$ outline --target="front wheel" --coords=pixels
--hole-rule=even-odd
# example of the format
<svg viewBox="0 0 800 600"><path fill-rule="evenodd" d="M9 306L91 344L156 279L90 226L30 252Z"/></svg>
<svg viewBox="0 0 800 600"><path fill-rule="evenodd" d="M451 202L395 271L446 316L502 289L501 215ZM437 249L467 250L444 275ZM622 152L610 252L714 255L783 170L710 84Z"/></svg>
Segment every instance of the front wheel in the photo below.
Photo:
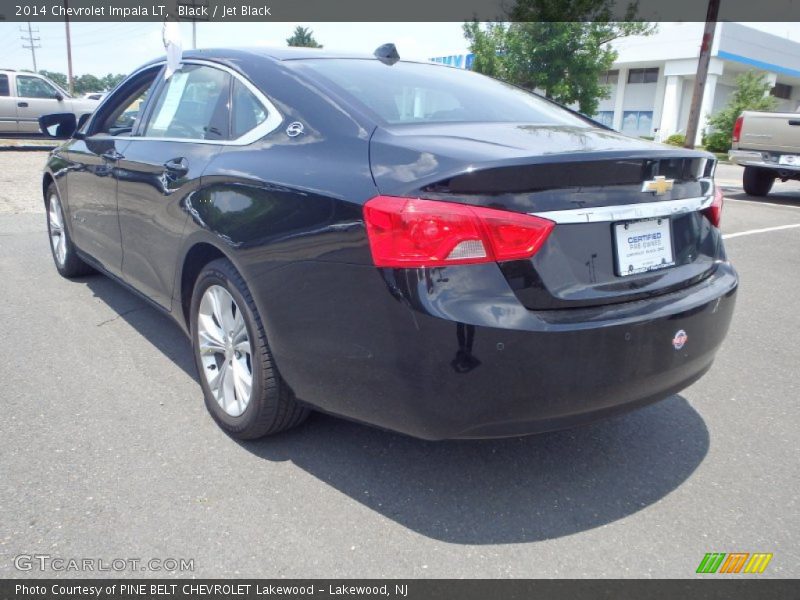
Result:
<svg viewBox="0 0 800 600"><path fill-rule="evenodd" d="M51 183L47 188L46 197L47 219L48 231L52 255L58 272L64 277L73 278L92 273L93 269L78 256L75 247L70 238L61 201L55 184Z"/></svg>
<svg viewBox="0 0 800 600"><path fill-rule="evenodd" d="M775 176L771 171L756 167L746 166L744 170L743 179L743 187L745 192L750 195L757 196L767 196L771 189L775 180Z"/></svg>
<svg viewBox="0 0 800 600"><path fill-rule="evenodd" d="M199 275L194 288L191 307L191 328L194 353L207 408L218 424L229 434L240 439L252 439L275 433L299 425L308 415L308 409L299 404L277 370L268 345L263 325L252 297L241 275L227 259L219 259L208 264Z"/></svg>

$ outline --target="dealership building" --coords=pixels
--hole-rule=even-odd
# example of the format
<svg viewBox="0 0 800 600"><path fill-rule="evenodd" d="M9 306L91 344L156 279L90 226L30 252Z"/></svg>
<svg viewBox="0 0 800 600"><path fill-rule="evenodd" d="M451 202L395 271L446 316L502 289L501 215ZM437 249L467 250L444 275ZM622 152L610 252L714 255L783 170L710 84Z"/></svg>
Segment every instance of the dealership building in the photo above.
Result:
<svg viewBox="0 0 800 600"><path fill-rule="evenodd" d="M660 24L656 35L624 38L613 42L619 57L601 81L609 86L610 96L600 101L595 119L613 128L632 135L649 136L662 140L672 134L685 132L688 119L704 23ZM755 70L764 74L772 86L771 94L777 98L779 111L796 111L800 106L800 43L763 32L739 23L719 23L716 30L702 106L700 132L705 128L707 117L724 107L735 88L737 75L749 70ZM434 57L432 61L462 68L471 68L473 54Z"/></svg>

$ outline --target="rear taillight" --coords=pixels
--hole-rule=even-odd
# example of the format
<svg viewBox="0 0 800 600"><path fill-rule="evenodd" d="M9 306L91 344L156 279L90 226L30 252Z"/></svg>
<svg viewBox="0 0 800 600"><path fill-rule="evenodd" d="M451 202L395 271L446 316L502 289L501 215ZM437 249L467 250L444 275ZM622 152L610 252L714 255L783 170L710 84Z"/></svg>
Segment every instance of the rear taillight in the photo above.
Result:
<svg viewBox="0 0 800 600"><path fill-rule="evenodd" d="M375 266L400 268L437 267L459 264L470 264L530 258L538 251L555 225L552 221L529 215L455 203L409 198L378 196L368 201L364 207L365 224Z"/></svg>
<svg viewBox="0 0 800 600"><path fill-rule="evenodd" d="M736 119L733 130L732 137L733 142L740 142L741 131L743 123L744 117L740 116Z"/></svg>
<svg viewBox="0 0 800 600"><path fill-rule="evenodd" d="M711 205L707 208L703 210L703 213L715 227L719 228L720 224L723 205L723 196L721 188L715 185L714 197Z"/></svg>

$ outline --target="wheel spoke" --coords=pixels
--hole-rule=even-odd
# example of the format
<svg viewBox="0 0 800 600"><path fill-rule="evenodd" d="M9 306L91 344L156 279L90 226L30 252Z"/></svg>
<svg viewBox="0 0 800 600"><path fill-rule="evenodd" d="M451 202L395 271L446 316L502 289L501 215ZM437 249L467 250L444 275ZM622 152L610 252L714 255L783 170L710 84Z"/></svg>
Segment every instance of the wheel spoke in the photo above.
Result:
<svg viewBox="0 0 800 600"><path fill-rule="evenodd" d="M228 290L221 285L211 285L204 292L198 307L196 341L203 375L216 402L230 416L239 416L247 409L252 392L252 351L244 315Z"/></svg>

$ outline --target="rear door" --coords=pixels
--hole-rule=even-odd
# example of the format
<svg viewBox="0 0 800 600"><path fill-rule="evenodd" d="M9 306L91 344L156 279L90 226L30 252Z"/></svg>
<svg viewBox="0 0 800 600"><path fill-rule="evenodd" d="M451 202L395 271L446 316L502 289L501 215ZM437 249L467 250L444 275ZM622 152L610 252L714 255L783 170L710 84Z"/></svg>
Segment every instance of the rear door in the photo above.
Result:
<svg viewBox="0 0 800 600"><path fill-rule="evenodd" d="M4 73L0 73L0 133L17 133L18 129L17 122L17 112L16 101L11 95L10 88L11 84L9 76Z"/></svg>
<svg viewBox="0 0 800 600"><path fill-rule="evenodd" d="M119 160L117 174L119 223L124 254L123 263L123 279L164 307L170 308L177 257L187 213L183 205L185 198L199 187L201 175L211 160L229 139L230 115L231 74L224 69L205 64L186 64L166 81L161 82L154 96L152 109Z"/></svg>
<svg viewBox="0 0 800 600"><path fill-rule="evenodd" d="M72 111L71 103L66 99L61 91L42 78L32 75L18 74L16 76L18 129L20 133L31 133L36 134L40 133L38 121L39 117L47 114L68 112Z"/></svg>

